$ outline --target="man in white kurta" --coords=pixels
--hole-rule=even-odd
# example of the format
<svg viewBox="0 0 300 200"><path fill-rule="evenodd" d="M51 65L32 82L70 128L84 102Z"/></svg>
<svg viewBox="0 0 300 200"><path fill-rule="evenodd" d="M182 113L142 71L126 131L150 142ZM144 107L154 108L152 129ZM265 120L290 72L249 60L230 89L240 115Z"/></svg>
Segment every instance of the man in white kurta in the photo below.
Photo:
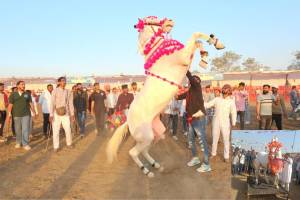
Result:
<svg viewBox="0 0 300 200"><path fill-rule="evenodd" d="M230 85L227 84L223 86L222 91L222 96L218 97L207 103L205 103L205 109L214 107L215 110L212 123L212 134L213 138L212 149L212 157L217 155L217 147L220 134L221 133L222 133L224 145L224 160L225 162L229 162L230 145L230 138L231 124L235 127L237 115L235 101L231 98L232 90ZM230 121L230 117L231 115L231 119Z"/></svg>
<svg viewBox="0 0 300 200"><path fill-rule="evenodd" d="M289 158L289 154L285 154L284 158L283 167L282 171L280 175L280 180L282 184L283 187L288 191L289 191L289 185L291 181L292 171L293 160L290 156Z"/></svg>

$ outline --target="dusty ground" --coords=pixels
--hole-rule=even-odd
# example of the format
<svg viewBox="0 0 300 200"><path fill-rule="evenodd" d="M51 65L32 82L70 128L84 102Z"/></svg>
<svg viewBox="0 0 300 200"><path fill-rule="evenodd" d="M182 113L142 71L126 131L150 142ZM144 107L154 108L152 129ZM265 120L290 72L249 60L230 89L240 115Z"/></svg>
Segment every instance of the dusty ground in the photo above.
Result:
<svg viewBox="0 0 300 200"><path fill-rule="evenodd" d="M28 152L21 149L17 150L14 147L15 142L10 140L8 144L0 143L0 199L8 199L27 198L34 199L38 198L47 199L164 199L238 199L245 199L241 195L245 193L245 184L239 180L238 182L233 181L233 188L231 192L231 183L230 164L225 164L222 160L223 145L220 142L218 151L219 153L217 160L211 161L213 171L206 174L200 174L195 171L196 167L191 168L185 167L191 156L190 152L186 147L186 138L179 132L179 141L175 141L167 134L167 138L154 145L150 152L156 160L161 162L165 169L162 173L154 170L156 178L150 179L143 175L130 158L128 154L129 149L135 144L131 137L124 144L121 149L119 155L119 160L112 165L106 164L105 150L105 146L111 134L107 133L97 136L94 132L94 126L91 119L88 120L87 129L87 136L82 140L77 136L74 137L75 149L65 149L65 139L60 140L62 149L59 153L53 153L52 148L52 141L50 141L50 148L45 152L46 141L41 137L41 119L38 119L34 130L34 137L31 142L32 150ZM286 122L285 128L295 129L300 128L299 123L291 122ZM210 130L208 133L208 142L211 144ZM249 128L253 129L257 126L254 122Z"/></svg>
<svg viewBox="0 0 300 200"><path fill-rule="evenodd" d="M147 178L136 166L131 159L128 154L129 149L134 145L134 141L130 138L124 143L119 154L119 160L112 165L106 165L105 146L111 135L107 133L100 136L96 136L91 119L89 119L87 129L88 135L82 140L77 137L74 140L75 148L70 150L65 148L65 140L61 141L62 150L58 153L54 153L51 148L45 151L46 141L40 136L41 128L41 124L36 124L35 135L31 143L32 147L32 151L26 152L21 149L17 151L14 147L15 142L12 141L8 144L0 143L0 199L34 198L51 199L154 199L177 199L206 199L210 198L219 199L230 199L230 165L221 161L221 157L211 163L213 171L206 174L200 174L195 171L196 167L190 168L185 166L191 157L190 152L186 147L185 138L180 131L179 136L179 141L175 141L169 136L164 140L154 145L150 152L154 158L161 162L165 169L162 173L154 170L155 174L155 178L151 179ZM224 149L220 146L220 152Z"/></svg>

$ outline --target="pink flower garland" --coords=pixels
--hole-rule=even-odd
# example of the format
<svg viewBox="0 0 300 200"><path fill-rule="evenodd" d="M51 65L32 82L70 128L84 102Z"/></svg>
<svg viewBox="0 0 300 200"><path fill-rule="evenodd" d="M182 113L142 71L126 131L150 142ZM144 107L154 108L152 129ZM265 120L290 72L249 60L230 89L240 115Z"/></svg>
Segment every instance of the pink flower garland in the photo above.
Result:
<svg viewBox="0 0 300 200"><path fill-rule="evenodd" d="M170 40L164 40L160 45L146 61L144 65L144 67L146 70L152 67L155 62L163 56L165 55L169 55L175 52L176 51L180 50L185 47L184 46L184 45L177 41L172 39ZM146 55L151 51L151 47L150 46L155 40L156 39L152 40L152 38L149 43L145 47L144 53L146 52L145 56Z"/></svg>

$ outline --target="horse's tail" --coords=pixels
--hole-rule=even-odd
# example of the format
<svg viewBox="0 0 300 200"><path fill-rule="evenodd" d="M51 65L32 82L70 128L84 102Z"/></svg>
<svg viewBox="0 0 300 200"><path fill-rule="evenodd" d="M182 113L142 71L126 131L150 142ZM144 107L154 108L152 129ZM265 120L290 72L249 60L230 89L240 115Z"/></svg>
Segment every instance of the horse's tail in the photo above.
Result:
<svg viewBox="0 0 300 200"><path fill-rule="evenodd" d="M113 161L117 156L117 154L119 147L123 140L126 136L128 132L128 125L126 121L125 123L118 128L117 129L114 133L110 140L109 141L107 146L106 149L107 158L109 163L112 163Z"/></svg>

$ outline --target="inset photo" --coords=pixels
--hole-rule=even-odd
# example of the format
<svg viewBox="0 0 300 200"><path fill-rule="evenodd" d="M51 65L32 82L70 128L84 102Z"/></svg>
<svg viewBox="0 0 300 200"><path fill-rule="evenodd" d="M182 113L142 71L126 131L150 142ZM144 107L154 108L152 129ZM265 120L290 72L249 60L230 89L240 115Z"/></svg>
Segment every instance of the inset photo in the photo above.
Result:
<svg viewBox="0 0 300 200"><path fill-rule="evenodd" d="M232 157L231 161L232 185L232 199L298 199L300 195L300 130L283 130L279 131L265 130L234 130L232 133Z"/></svg>

